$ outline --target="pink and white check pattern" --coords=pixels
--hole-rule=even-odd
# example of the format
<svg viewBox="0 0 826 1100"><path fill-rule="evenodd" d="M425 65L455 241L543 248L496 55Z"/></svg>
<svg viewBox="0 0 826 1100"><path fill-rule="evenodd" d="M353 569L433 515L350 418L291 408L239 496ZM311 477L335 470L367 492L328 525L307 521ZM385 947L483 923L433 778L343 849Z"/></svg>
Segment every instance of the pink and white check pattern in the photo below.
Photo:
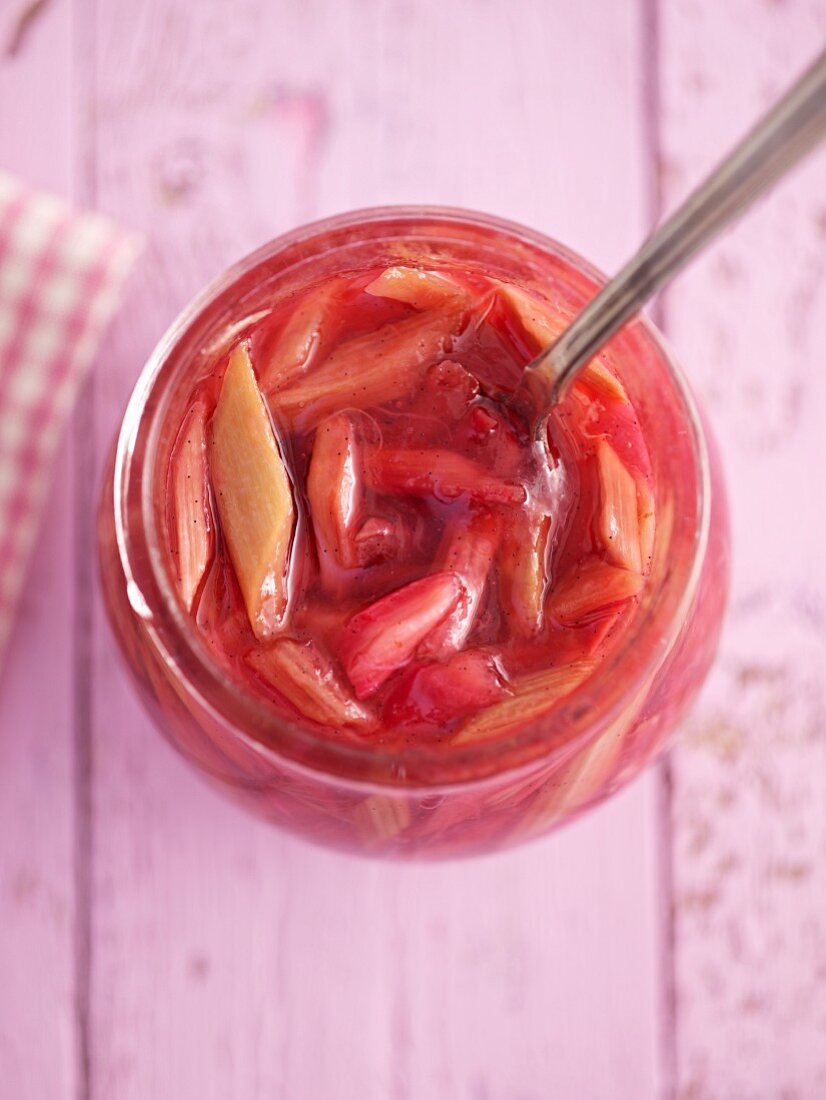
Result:
<svg viewBox="0 0 826 1100"><path fill-rule="evenodd" d="M138 239L99 214L77 213L52 196L34 192L6 174L0 173L0 654L5 644L46 498L55 451L82 380L94 358L107 323L118 303L123 281L138 251Z"/></svg>

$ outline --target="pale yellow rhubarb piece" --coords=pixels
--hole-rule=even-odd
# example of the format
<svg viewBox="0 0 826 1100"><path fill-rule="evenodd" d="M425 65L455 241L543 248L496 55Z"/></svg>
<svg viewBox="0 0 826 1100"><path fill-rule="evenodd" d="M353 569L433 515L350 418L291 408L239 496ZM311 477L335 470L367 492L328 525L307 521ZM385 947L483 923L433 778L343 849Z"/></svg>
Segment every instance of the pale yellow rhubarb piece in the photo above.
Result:
<svg viewBox="0 0 826 1100"><path fill-rule="evenodd" d="M564 625L569 626L586 621L613 606L637 596L645 583L645 578L641 575L613 565L596 556L577 563L553 588L546 606L546 611Z"/></svg>
<svg viewBox="0 0 826 1100"><path fill-rule="evenodd" d="M595 394L599 397L621 403L629 403L628 396L622 384L610 368L599 358L593 358L579 374L577 378L577 385L587 386Z"/></svg>
<svg viewBox="0 0 826 1100"><path fill-rule="evenodd" d="M374 723L368 710L355 699L336 671L328 656L312 641L302 642L285 638L276 640L270 648L253 650L245 660L255 672L307 718L322 725L334 728L368 728Z"/></svg>
<svg viewBox="0 0 826 1100"><path fill-rule="evenodd" d="M406 829L412 820L408 801L402 797L375 794L368 797L358 804L353 813L353 821L361 837L366 841L381 842L391 840Z"/></svg>
<svg viewBox="0 0 826 1100"><path fill-rule="evenodd" d="M428 368L451 351L454 338L462 328L466 311L464 302L453 300L444 306L415 315L341 344L332 354L298 381L273 396L272 405L277 414L301 430L307 430L343 407L366 408L405 396L419 384Z"/></svg>
<svg viewBox="0 0 826 1100"><path fill-rule="evenodd" d="M639 510L636 480L621 460L609 442L603 440L598 443L596 454L599 480L600 508L597 523L598 537L611 562L625 569L638 573L642 571L642 560L639 523Z"/></svg>
<svg viewBox="0 0 826 1100"><path fill-rule="evenodd" d="M512 835L521 838L535 836L548 828L555 822L582 805L589 795L612 770L622 747L622 736L615 731L609 730L601 734L588 746L577 753L573 760L555 771L524 812L524 817L518 821Z"/></svg>
<svg viewBox="0 0 826 1100"><path fill-rule="evenodd" d="M570 318L560 313L555 315L549 304L542 302L524 290L510 283L495 281L497 294L504 305L515 318L537 351L544 350L558 338L570 322Z"/></svg>
<svg viewBox="0 0 826 1100"><path fill-rule="evenodd" d="M514 831L514 836L532 836L542 831L561 818L582 808L596 797L609 793L622 764L622 751L632 730L636 728L636 721L650 689L650 680L646 680L641 689L606 728L581 749L560 770L555 771L526 812L525 817Z"/></svg>
<svg viewBox="0 0 826 1100"><path fill-rule="evenodd" d="M548 669L515 680L511 685L513 695L480 712L462 727L451 743L457 745L486 740L512 732L541 717L572 692L591 675L596 665L593 659L584 658L561 667Z"/></svg>
<svg viewBox="0 0 826 1100"><path fill-rule="evenodd" d="M417 268L399 265L389 267L365 288L366 292L374 296L387 298L408 304L419 310L431 309L459 296L468 297L463 289L446 276Z"/></svg>
<svg viewBox="0 0 826 1100"><path fill-rule="evenodd" d="M331 315L337 300L341 293L341 284L336 280L331 280L305 294L283 327L265 363L260 366L261 389L268 395L291 384L312 366L325 342L333 335Z"/></svg>
<svg viewBox="0 0 826 1100"><path fill-rule="evenodd" d="M497 292L501 300L517 320L537 353L549 347L561 334L573 318L569 314L554 313L549 305L542 302L525 291L511 284L497 281ZM576 385L588 386L597 396L624 403L628 402L626 391L617 377L601 358L596 357L578 374Z"/></svg>
<svg viewBox="0 0 826 1100"><path fill-rule="evenodd" d="M176 559L180 593L187 610L191 610L214 549L214 535L210 504L206 452L206 410L204 404L198 401L190 410L177 438L171 459Z"/></svg>
<svg viewBox="0 0 826 1100"><path fill-rule="evenodd" d="M240 344L231 354L212 423L210 465L221 528L241 590L252 629L259 639L269 638L283 628L287 615L288 593L288 571L295 520L295 510L290 480L252 366L246 344Z"/></svg>
<svg viewBox="0 0 826 1100"><path fill-rule="evenodd" d="M547 585L547 552L552 523L550 515L542 511L529 507L524 513L515 515L512 523L506 527L499 557L499 580L502 605L512 631L522 637L531 637L542 629L544 616L544 604Z"/></svg>

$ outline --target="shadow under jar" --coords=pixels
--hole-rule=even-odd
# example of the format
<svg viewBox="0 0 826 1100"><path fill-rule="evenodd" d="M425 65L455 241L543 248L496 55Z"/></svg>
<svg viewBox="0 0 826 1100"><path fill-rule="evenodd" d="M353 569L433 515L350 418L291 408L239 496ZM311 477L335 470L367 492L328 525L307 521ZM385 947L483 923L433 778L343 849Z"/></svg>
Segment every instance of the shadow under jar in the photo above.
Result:
<svg viewBox="0 0 826 1100"><path fill-rule="evenodd" d="M387 208L357 212L306 227L272 242L231 269L190 305L154 350L130 399L103 489L99 518L101 577L108 614L131 675L161 732L197 768L257 814L319 843L383 855L439 857L493 850L543 834L624 786L664 746L708 672L717 642L728 582L727 512L719 467L693 400L653 325L636 319L613 339L552 418L553 454L570 475L565 499L543 509L533 497L505 507L496 494L453 483L443 469L399 473L399 453L413 453L418 415L430 447L480 447L473 470L494 473L484 484L504 484L488 437L513 441L512 425L499 417L495 394L515 382L520 368L581 309L604 279L587 264L553 241L521 227L479 214L437 208ZM205 457L216 447L215 405L239 347L255 372L285 468L293 509L287 611L252 630L227 550L226 501L205 498L210 543L194 577L174 533L175 456L198 401ZM363 640L364 608L435 573L459 577L472 568L450 540L450 518L462 506L465 526L479 518L479 501L494 518L482 577L460 585L462 610L475 583L475 616L445 648L446 619L415 647L376 686L352 655L354 631ZM322 517L312 517L307 468L317 434L339 414L356 434L373 476L370 500L384 502L381 523L369 516L366 558L324 565ZM377 349L370 399L340 389L319 399L317 380L346 374L349 349ZM417 336L402 347L418 371L414 396L385 334L413 330L440 309L452 318L448 336L435 344ZM358 721L315 721L300 712L308 669ZM334 299L346 290L333 339L313 310ZM294 378L279 378L278 347L292 346ZM421 411L430 399L438 403L441 427ZM519 538L534 567L520 574ZM458 321L451 311L452 292L464 303ZM230 622L237 623L238 643L226 642ZM222 601L223 627L210 612ZM306 631L323 621L321 640ZM275 356L275 380L263 378Z"/></svg>

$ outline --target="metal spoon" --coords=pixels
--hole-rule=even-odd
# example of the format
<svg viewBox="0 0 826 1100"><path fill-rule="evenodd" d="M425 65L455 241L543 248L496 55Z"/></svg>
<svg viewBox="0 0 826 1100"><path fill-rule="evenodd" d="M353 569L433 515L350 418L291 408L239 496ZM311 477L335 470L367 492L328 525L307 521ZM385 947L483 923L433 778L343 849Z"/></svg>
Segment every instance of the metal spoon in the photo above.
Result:
<svg viewBox="0 0 826 1100"><path fill-rule="evenodd" d="M676 211L648 237L636 254L594 298L550 347L527 365L512 400L519 406L527 395L534 410L544 410L535 427L535 439L548 438L542 428L547 410L560 400L580 369L591 360L609 338L695 255L780 178L826 135L826 54L825 50L782 99L769 111Z"/></svg>

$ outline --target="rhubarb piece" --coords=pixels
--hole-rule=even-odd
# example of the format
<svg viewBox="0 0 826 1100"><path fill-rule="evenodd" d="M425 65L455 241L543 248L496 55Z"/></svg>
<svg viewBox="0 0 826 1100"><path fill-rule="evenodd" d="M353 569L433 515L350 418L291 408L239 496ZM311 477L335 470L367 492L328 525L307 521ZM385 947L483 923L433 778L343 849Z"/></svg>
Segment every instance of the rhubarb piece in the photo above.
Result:
<svg viewBox="0 0 826 1100"><path fill-rule="evenodd" d="M270 420L253 371L246 344L240 344L231 355L212 422L212 435L209 459L222 533L238 580L252 629L259 639L267 639L283 627L287 616L290 553L295 521L295 511L290 481Z"/></svg>
<svg viewBox="0 0 826 1100"><path fill-rule="evenodd" d="M548 553L552 522L550 515L537 505L532 505L507 526L499 557L499 580L502 605L512 632L523 637L532 637L543 628L545 598L548 581Z"/></svg>
<svg viewBox="0 0 826 1100"><path fill-rule="evenodd" d="M217 553L212 565L207 571L197 604L193 609L197 626L208 644L213 647L216 657L227 663L226 653L235 651L240 647L246 648L251 642L251 631L248 617L235 573L229 559L224 555Z"/></svg>
<svg viewBox="0 0 826 1100"><path fill-rule="evenodd" d="M527 292L512 284L497 281L497 295L511 316L519 325L532 348L536 352L543 350L552 344L567 326L569 320L561 313L554 313L549 305L540 301Z"/></svg>
<svg viewBox="0 0 826 1100"><path fill-rule="evenodd" d="M432 309L460 296L466 297L466 291L444 275L406 266L393 266L388 268L365 288L367 293L375 296L388 298L408 304L419 310Z"/></svg>
<svg viewBox="0 0 826 1100"><path fill-rule="evenodd" d="M580 634L585 642L585 651L588 656L600 653L604 654L610 643L614 644L616 640L630 621L629 610L629 604L626 602L605 613L592 621L586 623L571 633Z"/></svg>
<svg viewBox="0 0 826 1100"><path fill-rule="evenodd" d="M422 379L427 367L450 352L454 338L462 328L466 315L465 303L452 301L442 307L409 317L342 344L316 368L274 396L273 406L279 414L300 430L307 430L341 407L364 408L397 399L411 392Z"/></svg>
<svg viewBox="0 0 826 1100"><path fill-rule="evenodd" d="M607 441L603 440L598 443L596 452L600 491L600 507L597 519L597 536L610 561L621 567L637 573L642 572L642 565L636 481Z"/></svg>
<svg viewBox="0 0 826 1100"><path fill-rule="evenodd" d="M585 622L614 606L638 595L644 583L644 578L639 574L612 565L593 555L574 565L552 590L546 610L562 625L569 626Z"/></svg>
<svg viewBox="0 0 826 1100"><path fill-rule="evenodd" d="M610 444L628 470L640 480L649 478L651 474L651 463L645 439L635 409L631 404L616 404L609 406L604 406L592 417L586 403L583 419L584 436L594 438L600 437L610 440ZM579 391L581 396L588 400L583 391Z"/></svg>
<svg viewBox="0 0 826 1100"><path fill-rule="evenodd" d="M307 371L318 357L323 344L333 338L339 322L335 308L343 291L340 281L333 279L307 292L300 300L284 326L266 350L266 356L260 366L259 371L262 391L269 395L291 384Z"/></svg>
<svg viewBox="0 0 826 1100"><path fill-rule="evenodd" d="M568 761L560 772L556 772L532 803L525 818L519 825L514 835L533 835L560 818L582 808L594 799L609 792L619 772L623 749L650 688L650 683L646 682L641 690L612 722Z"/></svg>
<svg viewBox="0 0 826 1100"><path fill-rule="evenodd" d="M497 283L498 295L520 327L532 351L537 353L549 347L568 325L570 318L561 313L554 313L549 306L512 284ZM609 367L600 358L595 358L578 374L576 385L587 387L594 395L604 399L627 403L628 398L622 384Z"/></svg>
<svg viewBox="0 0 826 1100"><path fill-rule="evenodd" d="M245 659L247 663L259 677L308 719L330 728L349 727L367 728L372 724L371 715L352 695L340 678L328 656L313 641L301 642L287 638L277 639L270 648L252 650Z"/></svg>
<svg viewBox="0 0 826 1100"><path fill-rule="evenodd" d="M190 410L178 435L171 458L172 480L171 486L174 512L174 541L180 593L187 611L191 611L214 551L215 538L210 504L206 449L206 407L200 400Z"/></svg>
<svg viewBox="0 0 826 1100"><path fill-rule="evenodd" d="M453 656L444 663L437 661L409 668L386 701L383 713L383 720L386 726L429 726L442 730L449 723L468 716L483 707L490 706L506 696L508 691L503 675L492 655L479 650L466 650Z"/></svg>
<svg viewBox="0 0 826 1100"><path fill-rule="evenodd" d="M436 556L441 568L454 572L460 579L465 591L465 599L456 608L429 636L420 648L420 655L440 658L462 648L469 637L479 613L488 580L488 576L498 547L502 523L498 514L483 512L471 517L465 526L448 525Z"/></svg>
<svg viewBox="0 0 826 1100"><path fill-rule="evenodd" d="M353 813L353 822L364 841L387 841L402 832L411 823L411 813L409 804L404 796L393 796L376 794L368 797L358 804Z"/></svg>
<svg viewBox="0 0 826 1100"><path fill-rule="evenodd" d="M576 384L588 388L593 395L605 400L628 404L628 396L622 384L608 365L599 358L594 358L577 375Z"/></svg>
<svg viewBox="0 0 826 1100"><path fill-rule="evenodd" d="M358 550L354 538L359 520L361 446L352 414L343 412L335 415L322 422L316 431L307 479L307 493L323 576L327 571L324 566L328 558L342 568L349 569L358 565Z"/></svg>
<svg viewBox="0 0 826 1100"><path fill-rule="evenodd" d="M634 729L642 708L649 695L651 683L648 679L615 719L576 755L567 769L561 784L563 795L558 810L567 814L581 807L599 795L608 793L610 781L616 776L621 762L622 751L628 740L628 733Z"/></svg>
<svg viewBox="0 0 826 1100"><path fill-rule="evenodd" d="M616 766L624 738L612 727L577 754L559 770L554 772L543 788L539 790L515 828L513 836L521 838L533 836L545 830L554 822L571 812L582 807L584 803L606 789L606 783Z"/></svg>
<svg viewBox="0 0 826 1100"><path fill-rule="evenodd" d="M525 486L490 475L477 463L455 452L439 449L405 449L381 448L374 453L368 465L369 477L373 487L382 493L432 496L443 502L451 502L465 493L473 502L488 504L521 504L526 498Z"/></svg>
<svg viewBox="0 0 826 1100"><path fill-rule="evenodd" d="M544 820L556 818L580 808L588 801L602 792L607 793L606 784L617 763L624 742L623 731L616 729L612 728L599 735L592 743L577 756L559 780L556 798L548 800L544 806Z"/></svg>
<svg viewBox="0 0 826 1100"><path fill-rule="evenodd" d="M462 726L457 737L451 743L457 745L484 740L520 729L544 715L559 702L570 694L591 675L597 663L592 659L582 659L560 667L548 669L515 680L511 686L513 694L483 711Z"/></svg>
<svg viewBox="0 0 826 1100"><path fill-rule="evenodd" d="M341 637L341 651L343 664L359 699L364 699L375 693L388 677L408 663L428 634L464 600L464 591L456 573L440 572L413 582L391 593L354 615L346 625Z"/></svg>

